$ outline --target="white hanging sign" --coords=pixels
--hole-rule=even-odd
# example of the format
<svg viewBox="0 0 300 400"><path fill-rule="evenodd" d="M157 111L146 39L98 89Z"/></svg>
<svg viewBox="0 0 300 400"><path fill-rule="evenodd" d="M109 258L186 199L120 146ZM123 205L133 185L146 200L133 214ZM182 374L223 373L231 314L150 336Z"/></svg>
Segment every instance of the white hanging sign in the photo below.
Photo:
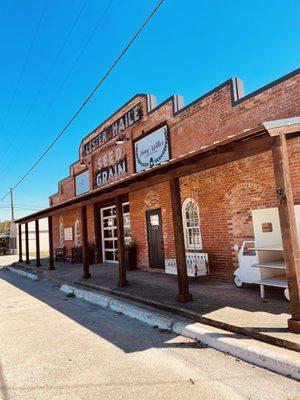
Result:
<svg viewBox="0 0 300 400"><path fill-rule="evenodd" d="M69 241L73 240L73 231L72 227L68 228L64 228L64 239L65 241Z"/></svg>
<svg viewBox="0 0 300 400"><path fill-rule="evenodd" d="M89 171L87 170L79 174L75 177L75 195L78 196L87 192L89 192L90 188L89 179Z"/></svg>
<svg viewBox="0 0 300 400"><path fill-rule="evenodd" d="M149 134L135 143L135 163L137 172L153 167L153 166L169 160L169 146L168 129L166 125L162 127Z"/></svg>

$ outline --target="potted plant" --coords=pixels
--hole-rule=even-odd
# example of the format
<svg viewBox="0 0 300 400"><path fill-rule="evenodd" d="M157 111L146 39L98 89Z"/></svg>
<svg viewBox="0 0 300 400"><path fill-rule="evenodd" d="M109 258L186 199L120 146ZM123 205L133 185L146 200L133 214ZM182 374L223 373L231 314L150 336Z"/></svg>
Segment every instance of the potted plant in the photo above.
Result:
<svg viewBox="0 0 300 400"><path fill-rule="evenodd" d="M137 268L137 249L136 242L134 237L131 237L129 241L125 244L125 265L127 270L133 270Z"/></svg>

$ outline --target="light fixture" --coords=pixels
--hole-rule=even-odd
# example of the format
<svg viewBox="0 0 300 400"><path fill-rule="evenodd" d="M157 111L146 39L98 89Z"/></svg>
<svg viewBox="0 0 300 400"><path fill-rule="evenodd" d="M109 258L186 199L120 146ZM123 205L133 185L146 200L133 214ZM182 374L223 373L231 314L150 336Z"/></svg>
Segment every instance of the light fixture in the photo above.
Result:
<svg viewBox="0 0 300 400"><path fill-rule="evenodd" d="M80 167L87 167L87 164L82 160L80 164Z"/></svg>
<svg viewBox="0 0 300 400"><path fill-rule="evenodd" d="M117 139L115 143L118 145L125 144L123 143L127 140L131 140L125 136L126 135L120 134Z"/></svg>

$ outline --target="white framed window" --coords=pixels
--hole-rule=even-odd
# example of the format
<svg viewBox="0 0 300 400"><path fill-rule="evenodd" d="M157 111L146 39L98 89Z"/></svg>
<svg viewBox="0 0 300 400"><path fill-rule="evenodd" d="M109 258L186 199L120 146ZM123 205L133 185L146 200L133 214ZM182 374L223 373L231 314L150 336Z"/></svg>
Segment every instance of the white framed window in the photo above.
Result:
<svg viewBox="0 0 300 400"><path fill-rule="evenodd" d="M191 198L187 198L184 202L182 207L183 223L185 243L185 249L191 249L202 250L202 241L200 229L200 224L199 209L197 203Z"/></svg>
<svg viewBox="0 0 300 400"><path fill-rule="evenodd" d="M75 232L74 238L75 246L81 246L81 229L79 220L76 220L75 223L74 233Z"/></svg>
<svg viewBox="0 0 300 400"><path fill-rule="evenodd" d="M59 232L60 242L60 246L63 247L64 245L64 227L63 222L60 222L59 229L60 229Z"/></svg>

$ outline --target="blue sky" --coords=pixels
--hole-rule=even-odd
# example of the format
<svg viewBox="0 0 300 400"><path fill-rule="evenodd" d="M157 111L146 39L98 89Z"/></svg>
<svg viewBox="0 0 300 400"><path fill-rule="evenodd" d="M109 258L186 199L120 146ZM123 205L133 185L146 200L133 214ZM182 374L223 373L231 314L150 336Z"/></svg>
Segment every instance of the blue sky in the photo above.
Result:
<svg viewBox="0 0 300 400"><path fill-rule="evenodd" d="M48 206L48 196L57 191L57 182L69 174L68 166L78 158L78 146L83 137L136 93L151 93L156 95L159 103L172 94L183 94L186 104L233 76L239 76L244 82L247 94L299 67L300 51L300 2L296 0L235 1L165 0L163 5L142 34L79 117L37 168L16 190L14 196L16 205L34 208ZM1 0L0 5L0 161L0 192L1 198L12 185L16 183L65 124L157 2L152 0L53 0ZM0 205L0 221L9 216L9 211L5 208L10 201L7 197ZM17 217L30 213L34 210L20 208L15 212Z"/></svg>

